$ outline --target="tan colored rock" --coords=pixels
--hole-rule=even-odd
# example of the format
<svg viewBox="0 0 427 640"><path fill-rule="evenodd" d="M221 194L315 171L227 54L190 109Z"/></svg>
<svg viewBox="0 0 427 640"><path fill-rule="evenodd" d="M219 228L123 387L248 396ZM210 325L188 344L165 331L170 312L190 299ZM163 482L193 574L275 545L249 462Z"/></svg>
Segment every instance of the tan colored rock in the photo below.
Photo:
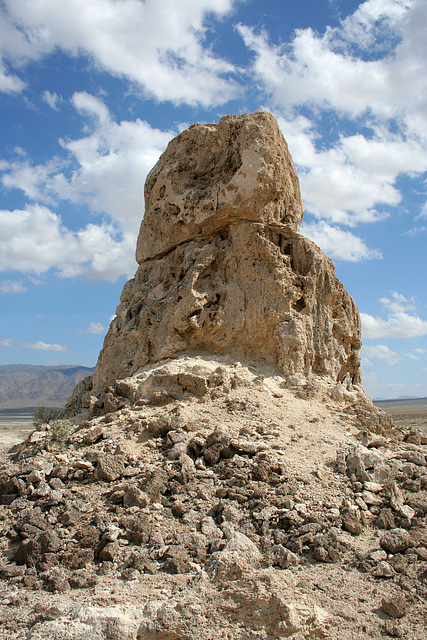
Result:
<svg viewBox="0 0 427 640"><path fill-rule="evenodd" d="M361 382L360 355L361 338L359 314L353 301L335 276L333 264L317 246L298 233L303 208L297 176L284 139L273 117L263 111L250 115L226 116L216 125L194 125L173 140L148 177L145 190L146 211L138 239L137 258L140 265L134 278L124 286L119 307L105 340L93 378L93 388L98 392L119 379L127 378L147 365L185 352L194 353L229 354L232 358L261 361L276 366L290 385L301 385L314 379L332 382L342 402L356 403L354 390Z"/></svg>
<svg viewBox="0 0 427 640"><path fill-rule="evenodd" d="M285 141L273 116L262 110L249 115L230 115L222 118L218 124L195 124L171 141L167 149L148 176L145 187L146 211L137 243L136 257L139 264L148 259L164 254L183 242L201 237L206 237L234 222L246 220L258 222L286 224L298 232L303 215L303 206L297 175Z"/></svg>

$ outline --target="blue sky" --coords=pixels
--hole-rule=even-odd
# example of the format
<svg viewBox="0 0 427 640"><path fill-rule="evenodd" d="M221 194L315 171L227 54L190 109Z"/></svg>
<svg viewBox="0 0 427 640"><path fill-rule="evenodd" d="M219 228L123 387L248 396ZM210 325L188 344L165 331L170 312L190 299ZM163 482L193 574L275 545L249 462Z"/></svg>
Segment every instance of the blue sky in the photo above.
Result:
<svg viewBox="0 0 427 640"><path fill-rule="evenodd" d="M306 210L302 230L335 261L336 272L358 305L363 322L363 384L372 397L427 396L427 305L426 270L427 206L426 189L427 155L427 0L179 0L2 0L0 10L0 363L61 364L94 365L125 281L135 272L134 247L144 210L143 189L145 177L172 137L194 122L217 122L222 115L267 109L275 115L286 138L299 175Z"/></svg>

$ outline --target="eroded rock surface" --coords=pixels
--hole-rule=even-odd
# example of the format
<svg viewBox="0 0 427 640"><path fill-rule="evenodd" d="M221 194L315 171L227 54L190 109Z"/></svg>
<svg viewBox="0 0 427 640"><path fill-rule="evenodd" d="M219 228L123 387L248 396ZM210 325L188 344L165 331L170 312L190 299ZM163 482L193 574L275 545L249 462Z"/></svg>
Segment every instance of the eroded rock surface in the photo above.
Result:
<svg viewBox="0 0 427 640"><path fill-rule="evenodd" d="M167 149L148 176L145 187L146 211L138 240L136 257L139 264L148 259L159 257L185 242L201 237L206 237L234 222L245 221L284 224L298 232L303 215L303 207L298 178L286 143L273 116L266 112L259 111L249 115L223 117L218 124L195 124L171 141Z"/></svg>
<svg viewBox="0 0 427 640"><path fill-rule="evenodd" d="M334 274L333 264L319 248L299 233L303 208L297 176L285 141L274 118L266 112L256 112L250 115L228 116L215 125L194 125L174 139L148 176L145 189L146 209L138 240L137 259L140 264L134 279L125 284L116 316L106 337L93 378L93 388L98 391L150 364L183 352L227 353L236 358L250 358L272 364L293 384L320 378L344 385L344 390L352 392L361 382L359 349L361 345L360 322L356 306Z"/></svg>

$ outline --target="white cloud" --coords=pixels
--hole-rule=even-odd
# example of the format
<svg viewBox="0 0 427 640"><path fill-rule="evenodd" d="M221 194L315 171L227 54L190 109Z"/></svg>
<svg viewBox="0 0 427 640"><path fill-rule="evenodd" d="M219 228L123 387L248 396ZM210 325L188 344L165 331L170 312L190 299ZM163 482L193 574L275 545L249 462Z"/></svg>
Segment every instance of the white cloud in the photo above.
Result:
<svg viewBox="0 0 427 640"><path fill-rule="evenodd" d="M81 139L70 141L62 141L62 145L71 155L77 167L69 180L62 174L57 174L54 186L57 190L57 196L64 195L72 200L85 202L93 211L106 213L125 230L136 235L144 213L143 189L146 176L156 162L175 132L155 129L139 119L134 122L124 121L117 123L112 120L107 108L102 101L86 93L78 93L73 96L73 104L81 114L92 118L93 131Z"/></svg>
<svg viewBox="0 0 427 640"><path fill-rule="evenodd" d="M5 187L19 189L31 200L48 204L49 208L39 204L27 205L24 210L0 211L0 224L3 230L0 245L3 252L0 256L0 271L9 269L40 274L54 267L62 277L83 276L90 279L114 280L120 275L133 274L136 264L134 258L135 242L144 211L143 187L147 175L175 132L152 129L147 123L140 120L134 122L124 121L117 123L113 121L107 108L101 100L86 93L76 93L72 100L75 107L83 116L90 119L90 130L80 139L60 142L68 154L68 159L52 158L43 165L31 165L26 156L10 163L3 163L2 183ZM87 205L94 214L102 214L105 219L97 224L91 223L73 233L64 226L59 215L51 210L61 199Z"/></svg>
<svg viewBox="0 0 427 640"><path fill-rule="evenodd" d="M365 313L361 313L362 327L362 332L364 339L377 338L406 338L424 335L427 335L427 322L423 320L418 316L414 316L401 312L393 315L386 320L380 317L375 317Z"/></svg>
<svg viewBox="0 0 427 640"><path fill-rule="evenodd" d="M359 134L348 136L343 135L329 148L316 149L317 136L315 119L311 120L305 117L286 118L276 113L280 127L289 145L294 161L297 166L306 209L320 218L327 219L334 223L352 226L362 223L375 222L387 218L389 214L383 210L377 210L379 206L395 207L400 203L402 195L395 185L398 176L405 173L411 175L419 174L427 170L427 156L422 144L416 140L407 140L400 134L392 134L382 128L375 127L372 134L369 138Z"/></svg>
<svg viewBox="0 0 427 640"><path fill-rule="evenodd" d="M241 25L237 28L246 45L254 54L252 72L258 85L268 93L297 166L307 211L334 224L354 226L362 223L380 221L389 215L388 209L399 205L403 196L396 182L400 175L419 176L427 170L425 147L427 139L427 75L422 73L427 57L427 13L424 0L367 0L337 28L327 28L324 34L319 34L310 29L297 30L291 42L281 45L271 44L266 33ZM317 132L326 126L321 120L325 115L331 118L330 139L320 137ZM346 119L356 122L360 133L353 135L344 134ZM306 114L303 119L296 110L303 106ZM335 113L342 119L338 123Z"/></svg>
<svg viewBox="0 0 427 640"><path fill-rule="evenodd" d="M81 275L90 279L103 279L113 281L123 273L133 273L135 269L134 252L135 238L132 234L124 233L118 236L117 231L110 225L102 223L99 227L90 223L75 233L63 226L61 218L46 207L38 205L28 205L24 210L0 211L0 226L2 230L2 236L0 240L0 270L13 270L40 274L54 268L61 277L73 277Z"/></svg>
<svg viewBox="0 0 427 640"><path fill-rule="evenodd" d="M426 218L427 218L427 202L425 202L422 208L420 213L417 217L417 219Z"/></svg>
<svg viewBox="0 0 427 640"><path fill-rule="evenodd" d="M402 0L389 1L369 0L363 4L337 28L328 28L322 36L310 29L298 29L290 45L271 45L265 33L258 34L250 27L239 25L239 31L246 44L255 54L253 71L257 79L271 95L275 104L291 108L302 104L335 110L353 119L369 112L381 120L401 117L409 128L419 118L427 125L426 93L427 79L421 72L427 53L427 45L425 35L427 24L427 14L424 0ZM401 41L392 49L389 42Z"/></svg>
<svg viewBox="0 0 427 640"><path fill-rule="evenodd" d="M18 78L17 76L8 74L4 66L0 60L0 92L9 93L20 93L25 87L25 83Z"/></svg>
<svg viewBox="0 0 427 640"><path fill-rule="evenodd" d="M392 33L396 26L406 14L407 10L412 5L412 0L369 0L360 4L356 11L343 21L342 25L346 41L355 43L366 48L372 47L372 45L381 46L375 41L379 33Z"/></svg>
<svg viewBox="0 0 427 640"><path fill-rule="evenodd" d="M379 300L382 305L387 309L393 312L412 311L416 309L415 300L413 299L408 300L405 296L394 291L390 291L390 297L383 297Z"/></svg>
<svg viewBox="0 0 427 640"><path fill-rule="evenodd" d="M415 352L421 355L427 354L427 349L419 348L417 348L413 350L415 351Z"/></svg>
<svg viewBox="0 0 427 640"><path fill-rule="evenodd" d="M406 338L427 335L427 322L417 315L408 313L408 311L417 311L413 301L396 292L391 292L391 297L382 297L380 301L388 312L386 319L379 317L375 317L365 313L361 313L362 329L362 334L364 339L388 338Z"/></svg>
<svg viewBox="0 0 427 640"><path fill-rule="evenodd" d="M318 223L303 223L301 230L306 236L314 242L332 259L354 262L370 259L378 259L382 257L380 252L375 249L369 249L361 238L348 231L343 230L335 226L331 226L322 221Z"/></svg>
<svg viewBox="0 0 427 640"><path fill-rule="evenodd" d="M3 46L4 55L9 60L22 63L42 56L58 48L75 56L84 54L100 68L114 75L124 77L142 88L146 94L159 100L169 100L175 103L200 104L207 106L226 102L240 93L241 89L231 77L235 70L230 63L214 54L205 43L207 17L220 19L232 11L234 0L182 0L178 3L174 0L131 0L92 2L85 0L45 0L39 3L32 0L3 0L9 14L2 19L10 34Z"/></svg>
<svg viewBox="0 0 427 640"><path fill-rule="evenodd" d="M416 227L416 226L404 233L402 235L411 237L419 235L426 232L427 230L427 226L422 226Z"/></svg>
<svg viewBox="0 0 427 640"><path fill-rule="evenodd" d="M427 159L423 145L413 138L409 139L403 138L401 134L392 134L378 126L374 131L374 135L370 140L359 133L341 140L343 150L349 161L369 174L373 172L376 178L388 181L394 180L397 175L404 173L423 173L427 168Z"/></svg>
<svg viewBox="0 0 427 640"><path fill-rule="evenodd" d="M0 294L9 294L22 293L27 291L27 288L23 285L22 281L4 280L0 282Z"/></svg>
<svg viewBox="0 0 427 640"><path fill-rule="evenodd" d="M354 146L362 146L361 141L355 142L358 136L348 137L343 136L330 148L316 149L319 138L315 120L299 115L292 117L285 117L275 112L279 125L287 141L297 168L306 210L320 218L326 219L335 224L342 224L354 227L359 224L379 221L388 217L388 213L377 209L378 205L396 206L400 201L402 194L392 185L397 176L394 164L388 173L381 169L374 169L369 160L363 167L362 156L369 157L370 144L379 146L378 142L363 138L366 147L358 159L350 157Z"/></svg>
<svg viewBox="0 0 427 640"><path fill-rule="evenodd" d="M4 172L1 179L3 186L7 189L21 189L27 198L41 202L53 204L55 200L53 196L59 190L62 180L60 170L64 167L64 163L56 158L51 159L44 165L33 165L24 155L24 157L10 163L4 162L0 169Z"/></svg>
<svg viewBox="0 0 427 640"><path fill-rule="evenodd" d="M103 326L100 322L96 323L92 321L91 322L89 326L89 327L84 330L80 330L77 332L81 333L97 335L106 333L107 329L107 327Z"/></svg>
<svg viewBox="0 0 427 640"><path fill-rule="evenodd" d="M90 130L82 138L75 140L60 140L61 145L69 154L67 160L54 157L42 165L32 165L26 157L2 165L2 184L9 189L20 189L29 199L51 205L62 199L85 204L95 213L107 214L117 225L120 232L137 235L144 210L143 189L146 176L156 162L169 141L175 135L175 131L163 131L151 127L145 122L138 119L134 122L129 121L115 122L103 102L90 94L80 92L73 95L72 103L81 115L89 120Z"/></svg>
<svg viewBox="0 0 427 640"><path fill-rule="evenodd" d="M7 93L18 93L22 92L26 85L19 77L9 72L8 66L3 58L9 58L19 65L23 58L29 55L30 51L30 47L29 42L22 32L19 31L7 18L5 12L0 9L0 91Z"/></svg>
<svg viewBox="0 0 427 640"><path fill-rule="evenodd" d="M326 219L334 223L352 226L383 220L389 215L383 206L394 207L400 203L402 195L395 185L398 176L404 173L412 175L427 170L427 156L420 142L404 140L400 134L392 134L377 127L370 138L365 137L360 134L349 136L342 135L331 147L318 150L316 146L319 136L317 132L315 119L298 116L286 118L276 112L277 119L288 144L297 167L306 209L320 218Z"/></svg>
<svg viewBox="0 0 427 640"><path fill-rule="evenodd" d="M22 347L33 350L48 351L63 352L67 352L70 350L65 346L57 344L51 344L45 343L41 341L38 341L34 343L19 343Z"/></svg>
<svg viewBox="0 0 427 640"><path fill-rule="evenodd" d="M380 360L384 361L389 365L394 365L398 363L402 358L395 352L389 349L386 345L382 345L368 346L364 345L362 348L362 362L363 366L372 366L372 360Z"/></svg>
<svg viewBox="0 0 427 640"><path fill-rule="evenodd" d="M12 345L12 340L8 338L2 338L4 339L0 339L0 348L12 348L13 344Z"/></svg>
<svg viewBox="0 0 427 640"><path fill-rule="evenodd" d="M420 360L420 358L411 353L406 353L405 355L409 358L413 360L418 361Z"/></svg>
<svg viewBox="0 0 427 640"><path fill-rule="evenodd" d="M42 95L42 98L53 110L58 111L59 109L58 105L61 101L62 103L62 98L55 92L51 92L47 90L45 90Z"/></svg>

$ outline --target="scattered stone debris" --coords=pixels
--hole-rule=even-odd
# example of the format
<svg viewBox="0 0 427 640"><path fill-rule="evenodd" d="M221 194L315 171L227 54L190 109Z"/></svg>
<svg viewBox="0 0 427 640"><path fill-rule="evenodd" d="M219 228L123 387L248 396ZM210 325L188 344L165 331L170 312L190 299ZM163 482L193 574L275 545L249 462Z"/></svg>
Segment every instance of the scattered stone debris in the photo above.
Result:
<svg viewBox="0 0 427 640"><path fill-rule="evenodd" d="M354 435L336 429L336 420L342 420L342 405L299 398L284 388L280 399L273 393L281 377L265 370L260 384L260 372L241 364L184 356L146 371L146 381L175 367L189 374L196 370L207 386L204 395L182 396L166 404L127 402L115 414L76 421L67 441L61 447L47 435L40 440L31 436L5 459L0 476L2 555L0 567L5 602L8 593L37 594L36 602L66 602L63 613L41 619L23 599L18 610L27 609L28 638L78 637L84 629L91 638L159 638L172 628L174 638L213 638L215 624L225 625L230 638L243 638L238 630L251 609L251 597L258 593L252 631L262 627L267 637L351 637L365 622L372 638L380 637L381 628L396 635L402 626L385 626L380 617L373 619L367 607L354 622L346 621L349 635L333 635L342 623L339 610L347 589L334 593L343 570L356 595L365 596L391 620L403 616L421 638L422 601L427 594L427 554L425 485L427 464L408 467L407 452L423 454L423 447L394 438L393 431L380 448L370 449L358 444L357 418L344 418ZM73 603L87 601L86 592L93 604L106 602L119 607L107 625L100 609L94 609L90 625ZM171 597L152 606L150 580L171 589ZM309 584L308 575L323 579L330 572L321 590ZM406 504L415 512L409 519L401 509ZM100 596L112 584L117 595ZM223 385L211 384L212 370ZM390 595L391 584L405 596ZM416 483L405 489L408 476ZM187 607L199 613L187 617ZM212 616L212 626L206 626L206 616ZM41 425L36 433L50 433Z"/></svg>

